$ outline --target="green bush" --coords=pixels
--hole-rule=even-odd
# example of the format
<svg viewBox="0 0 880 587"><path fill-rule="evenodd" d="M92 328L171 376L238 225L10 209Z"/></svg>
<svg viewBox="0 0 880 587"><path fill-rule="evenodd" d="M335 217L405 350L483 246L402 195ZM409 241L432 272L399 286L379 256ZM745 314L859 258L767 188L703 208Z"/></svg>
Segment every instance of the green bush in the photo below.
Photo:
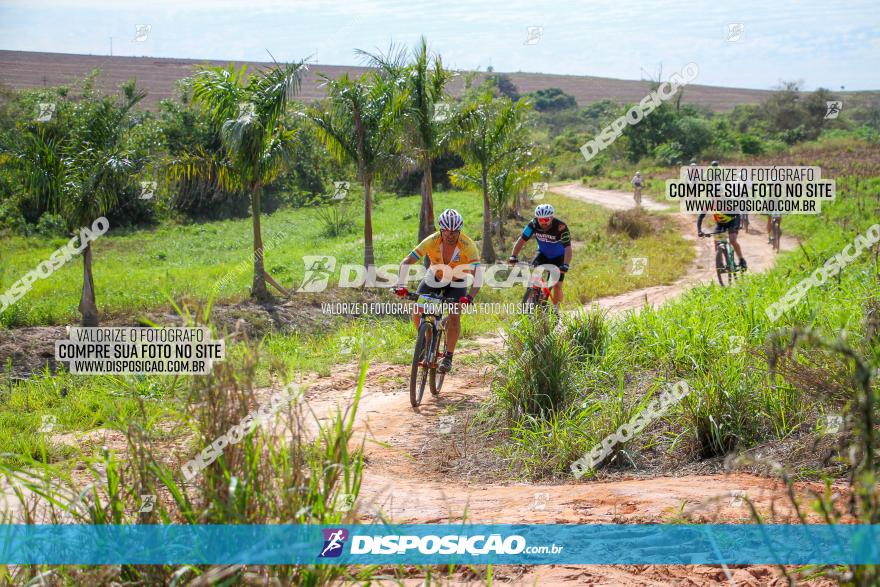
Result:
<svg viewBox="0 0 880 587"><path fill-rule="evenodd" d="M764 145L760 138L753 135L745 134L747 135L741 135L738 139L739 146L743 154L752 155L764 154Z"/></svg>
<svg viewBox="0 0 880 587"><path fill-rule="evenodd" d="M65 222L59 215L46 212L41 216L36 225L34 231L37 234L44 237L49 237L64 236L67 232Z"/></svg>
<svg viewBox="0 0 880 587"><path fill-rule="evenodd" d="M573 343L573 351L578 358L586 361L595 359L604 353L608 340L609 333L606 318L600 309L590 310L579 308L566 319L566 335Z"/></svg>
<svg viewBox="0 0 880 587"><path fill-rule="evenodd" d="M623 233L633 239L637 239L655 232L654 226L648 214L641 208L633 208L625 210L620 210L613 212L609 219L608 226L609 231L615 233Z"/></svg>
<svg viewBox="0 0 880 587"><path fill-rule="evenodd" d="M548 418L554 413L561 411L577 394L577 369L573 367L578 361L574 343L566 334L565 324L553 308L538 307L532 316L524 316L507 329L507 343L503 354L492 357L497 367L493 386L494 392L500 405L500 412L506 416L508 422L515 422L523 417Z"/></svg>
<svg viewBox="0 0 880 587"><path fill-rule="evenodd" d="M682 145L677 142L673 141L671 142L663 143L654 149L653 154L654 158L660 163L664 165L675 165L683 163L685 157L685 153Z"/></svg>

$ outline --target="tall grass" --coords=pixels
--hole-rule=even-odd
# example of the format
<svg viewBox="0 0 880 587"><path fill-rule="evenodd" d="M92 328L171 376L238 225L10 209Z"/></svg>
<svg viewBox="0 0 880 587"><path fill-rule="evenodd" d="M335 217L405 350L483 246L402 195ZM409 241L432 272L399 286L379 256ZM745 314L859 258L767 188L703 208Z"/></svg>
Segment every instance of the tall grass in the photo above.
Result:
<svg viewBox="0 0 880 587"><path fill-rule="evenodd" d="M267 400L252 384L258 357L251 349L236 363L219 364L210 376L194 378L177 417L191 427L190 446L177 447L177 464L168 458L168 446L155 436L143 409L129 420L125 448L118 453L103 448L96 455L82 454L74 461L51 466L37 460L0 467L0 474L16 488L24 523L67 522L91 524L328 524L353 523L358 507L340 507L342 495L358 495L363 471L363 443L354 440L353 426L367 367L363 363L356 395L347 412L335 411L324 424L314 419L300 393L280 409L265 427L258 426L239 442L228 444L217 459L188 483L181 472L181 464L236 426ZM249 582L257 581L283 585L323 585L335 582L349 571L339 566L276 566L251 568L241 565L221 567L195 566L163 566L147 567L124 565L111 580L125 584L177 584L195 581L205 584ZM59 567L52 570L58 578L77 584L94 584L105 570L93 568ZM12 582L25 583L47 569L36 566L23 566L13 570ZM141 495L157 495L153 511L138 513ZM86 483L73 469L85 467Z"/></svg>
<svg viewBox="0 0 880 587"><path fill-rule="evenodd" d="M656 447L690 460L722 457L764 443L812 434L822 413L836 411L852 391L842 383L848 377L825 351L807 350L779 361L771 377L766 342L779 327L803 327L832 336L842 332L864 361L880 366L880 355L868 342L880 338L880 304L876 293L880 279L876 246L841 271L838 277L810 290L808 295L774 324L767 317L764 310L875 222L880 222L879 178L840 178L836 203L824 205L821 217L786 217L784 230L803 239L799 250L780 255L777 267L764 274L752 274L730 289L712 285L694 288L659 308L642 308L606 324L607 335L596 337L594 325L585 322L568 331L567 343L583 336L590 340L605 340L601 353L588 354L588 361L528 353L535 343L524 344L512 336L498 370L505 375L493 385L493 398L502 406L519 406L519 410L507 410L506 431L516 446L502 448L514 469L523 464L537 475L564 474L567 464L546 456L554 452L569 455L583 449L584 439L609 433L624 415L638 409L641 399L662 385L686 379L692 392L625 447L618 458L607 459L603 465L638 461L638 455L655 455ZM535 366L551 365L570 373L554 372L554 380L576 382L578 396L589 413L590 426L575 433L557 428L582 425L577 409L568 404L568 411L525 410L540 399L540 391L524 373L513 372L535 355ZM532 325L536 340L547 333Z"/></svg>
<svg viewBox="0 0 880 587"><path fill-rule="evenodd" d="M578 362L575 345L565 334L564 321L553 308L536 307L534 314L523 316L506 329L506 353L492 358L496 368L493 386L500 408L510 422L523 417L543 417L564 408L577 393L577 372L567 364Z"/></svg>
<svg viewBox="0 0 880 587"><path fill-rule="evenodd" d="M867 342L867 348L852 346L840 336L827 338L810 329L779 329L770 339L770 373L775 374L779 361L801 350L811 349L824 351L829 358L833 358L848 376L844 384L848 392L843 410L847 414L846 429L839 439L839 453L849 466L847 481L849 492L831 491L831 478L825 477L825 489L822 493L807 489L807 503L798 497L794 487L795 475L785 467L776 467L787 487L787 498L801 525L808 523L806 507L818 513L826 524L855 523L873 525L880 523L880 487L877 483L877 452L878 448L876 425L878 414L877 390L873 375L880 346L875 338ZM840 585L866 587L880 584L880 565L820 565L809 570L812 577L821 576L833 579ZM766 522L764 518L749 501L752 516L757 523ZM828 380L829 388L839 390L842 381L831 376ZM781 573L793 582L787 568L780 567ZM845 549L848 545L840 544L840 548ZM865 350L870 360L866 360Z"/></svg>
<svg viewBox="0 0 880 587"><path fill-rule="evenodd" d="M149 230L112 230L95 242L95 276L98 306L104 318L122 317L131 320L168 306L168 298L206 300L213 296L216 302L231 303L247 298L252 279L250 221L244 219L181 226L165 225ZM693 253L674 229L635 240L605 233L609 211L593 205L550 194L546 195L570 226L575 243L575 262L566 282L572 303L676 279L685 271ZM363 240L345 229L349 217L345 205L333 204L317 214L311 209L281 210L263 218L266 270L284 287L296 289L303 281L306 255L335 256L338 266L330 285L339 278L338 265L362 261ZM28 294L0 314L0 327L69 323L76 320L82 269L80 259L75 259L46 279L37 280ZM383 198L374 210L373 225L377 265L397 264L417 243L419 197ZM0 292L4 291L67 241L40 237L13 237L4 242L3 271L0 275ZM436 192L435 208L457 208L465 218L464 232L478 240L482 211L479 198L473 192ZM483 288L480 299L518 301L521 289L494 290ZM625 270L631 257L649 257L649 270L636 277ZM525 224L509 220L507 230L516 235ZM532 254L534 245L530 244L523 256ZM333 213L322 222L319 214ZM327 294L332 298L339 295L339 290ZM312 301L297 295L300 302Z"/></svg>

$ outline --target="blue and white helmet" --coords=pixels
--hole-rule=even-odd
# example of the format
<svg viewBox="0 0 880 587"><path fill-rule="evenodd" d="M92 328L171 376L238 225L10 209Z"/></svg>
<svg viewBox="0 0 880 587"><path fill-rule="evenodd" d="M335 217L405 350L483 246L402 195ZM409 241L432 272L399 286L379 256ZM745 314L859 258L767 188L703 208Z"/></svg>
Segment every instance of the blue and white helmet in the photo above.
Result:
<svg viewBox="0 0 880 587"><path fill-rule="evenodd" d="M536 218L552 218L555 213L553 206L549 204L542 204L537 206L535 210L535 214Z"/></svg>
<svg viewBox="0 0 880 587"><path fill-rule="evenodd" d="M460 213L453 209L447 209L438 216L438 224L441 229L446 230L455 231L460 230L463 225L463 218Z"/></svg>

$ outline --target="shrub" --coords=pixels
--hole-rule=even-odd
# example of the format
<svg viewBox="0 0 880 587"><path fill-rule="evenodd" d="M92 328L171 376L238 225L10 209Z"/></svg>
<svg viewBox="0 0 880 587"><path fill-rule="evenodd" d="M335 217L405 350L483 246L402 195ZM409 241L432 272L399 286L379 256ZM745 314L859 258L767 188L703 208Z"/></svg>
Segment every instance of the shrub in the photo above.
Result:
<svg viewBox="0 0 880 587"><path fill-rule="evenodd" d="M507 342L503 354L492 357L497 366L493 389L496 397L509 422L519 421L523 417L549 418L553 414L563 409L577 394L577 369L572 366L578 363L573 343L566 334L564 324L554 309L537 307L534 315L524 316L507 330Z"/></svg>
<svg viewBox="0 0 880 587"><path fill-rule="evenodd" d="M740 148L743 154L754 155L764 154L764 146L760 138L753 135L741 135L738 140Z"/></svg>
<svg viewBox="0 0 880 587"><path fill-rule="evenodd" d="M64 220L59 215L46 212L39 219L36 225L34 232L41 236L48 237L63 236L67 233Z"/></svg>
<svg viewBox="0 0 880 587"><path fill-rule="evenodd" d="M623 233L633 239L652 234L655 232L655 228L648 214L642 208L635 208L631 209L623 210L613 212L609 219L608 228L611 233Z"/></svg>
<svg viewBox="0 0 880 587"><path fill-rule="evenodd" d="M348 204L344 203L331 203L316 208L316 216L318 221L322 227L322 235L329 237L335 237L355 231L356 225L354 217Z"/></svg>
<svg viewBox="0 0 880 587"><path fill-rule="evenodd" d="M666 142L654 149L653 155L658 162L664 165L674 165L682 163L685 157L684 148L677 142Z"/></svg>
<svg viewBox="0 0 880 587"><path fill-rule="evenodd" d="M603 312L598 309L588 311L580 308L569 316L566 322L566 336L572 343L574 353L580 358L586 360L594 359L604 354L608 339L608 327Z"/></svg>

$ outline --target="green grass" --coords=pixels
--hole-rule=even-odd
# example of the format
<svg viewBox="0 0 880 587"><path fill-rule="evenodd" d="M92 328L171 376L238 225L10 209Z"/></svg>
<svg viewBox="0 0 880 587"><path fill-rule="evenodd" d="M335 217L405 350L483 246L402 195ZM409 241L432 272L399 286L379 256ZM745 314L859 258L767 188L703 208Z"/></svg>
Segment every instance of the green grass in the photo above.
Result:
<svg viewBox="0 0 880 587"><path fill-rule="evenodd" d="M802 239L803 247L780 256L778 266L764 274L751 275L730 289L716 285L697 287L656 309L646 308L609 323L605 350L584 360L572 354L557 359L548 353L524 353L521 345L511 345L501 360L500 373L511 365L533 362L557 373L555 377L577 379L580 394L568 394L546 418L528 414L495 424L494 433L505 432L512 441L499 447L517 473L528 477L567 476L570 462L588 451L621 422L620 411L638 405L662 384L686 380L693 392L645 430L629 450L646 450L662 440L663 448L688 459L714 457L797 434L814 434L816 417L823 412L845 409L854 392L848 386L838 393L835 381L845 380L850 369L839 360L808 350L789 360L789 373L769 376L767 340L781 328L808 328L831 339L841 336L876 368L879 342L868 334L868 319L878 304L878 258L870 250L822 286L812 288L806 298L773 325L765 314L765 309L880 219L880 178L839 178L837 202L824 208L821 216L786 217L783 230ZM493 387L493 405L509 403L508 378L500 377ZM741 352L732 352L731 335L744 339Z"/></svg>
<svg viewBox="0 0 880 587"><path fill-rule="evenodd" d="M214 301L233 302L248 297L253 270L240 270L241 263L251 264L251 221L247 219L189 225L165 225L149 230L112 231L94 243L94 271L99 311L106 317L135 315L168 306L168 299L209 299L217 284L227 276ZM570 224L577 244L570 282L574 300L583 302L593 298L673 279L685 270L689 252L678 235L672 232L636 241L605 233L608 211L591 205L553 196L549 199ZM323 227L314 209L285 210L263 217L266 269L284 286L297 288L302 282L305 255L333 255L339 263L361 263L363 258L361 209L356 205L351 208L359 227L355 232L332 238L322 235ZM0 315L0 327L71 323L78 319L77 307L82 285L82 261L77 257L47 279L35 281L32 291ZM374 210L374 243L377 265L398 264L417 242L418 197L382 197ZM62 239L13 237L4 244L4 270L0 276L0 290L4 291L66 242ZM465 215L465 232L478 239L482 228L480 198L472 192L439 192L435 194L435 209L454 207ZM649 270L642 276L631 276L624 270L631 257L649 256ZM491 299L514 299L521 295L520 290L487 296ZM512 241L508 238L505 251L495 242L499 258L507 258ZM509 234L518 234L522 227L510 221Z"/></svg>
<svg viewBox="0 0 880 587"><path fill-rule="evenodd" d="M107 314L127 316L166 305L165 293L174 298L207 299L216 281L245 259L250 248L250 221L240 220L189 226L166 226L151 230L103 237L96 242L95 267L99 308ZM179 383L168 377L72 376L63 373L56 377L40 374L27 381L0 381L0 441L9 453L56 461L73 455L69 446L48 441L52 436L38 433L44 415L57 417L56 434L104 428L123 430L133 413L142 409L151 422L166 418L165 402L174 400ZM566 283L568 305L676 278L689 264L690 247L682 247L683 238L670 231L636 240L606 231L609 211L551 194L548 198L571 227L576 243L573 268ZM270 333L258 343L262 359L255 375L255 384L265 386L298 372L315 372L326 375L335 364L355 362L361 355L373 362L409 363L414 333L409 317L366 317L328 322L326 330L318 333ZM357 263L363 260L360 231L337 238L323 238L313 210L285 210L264 218L264 236L267 243L278 233L284 235L266 252L267 266L287 286L301 283L303 269L302 254L336 255L341 263ZM33 290L0 317L8 325L75 322L82 263L77 259L46 280L37 281ZM375 214L377 264L397 263L415 244L417 198L387 198L381 199ZM3 288L11 285L11 276L23 274L62 241L18 238L11 242L6 255L14 261L4 275ZM479 237L479 198L468 191L436 193L436 208L455 207L465 215L467 233ZM463 339L499 329L511 317L472 313L462 319ZM240 272L223 291L228 302L246 297L252 272ZM478 301L518 302L524 290L519 286L504 290L483 289ZM631 256L649 256L649 268L645 275L634 276L624 269ZM520 223L507 223L507 234L519 235ZM501 259L510 252L495 244ZM523 258L535 249L531 242ZM234 357L237 345L228 350ZM411 217L401 211L413 209Z"/></svg>

